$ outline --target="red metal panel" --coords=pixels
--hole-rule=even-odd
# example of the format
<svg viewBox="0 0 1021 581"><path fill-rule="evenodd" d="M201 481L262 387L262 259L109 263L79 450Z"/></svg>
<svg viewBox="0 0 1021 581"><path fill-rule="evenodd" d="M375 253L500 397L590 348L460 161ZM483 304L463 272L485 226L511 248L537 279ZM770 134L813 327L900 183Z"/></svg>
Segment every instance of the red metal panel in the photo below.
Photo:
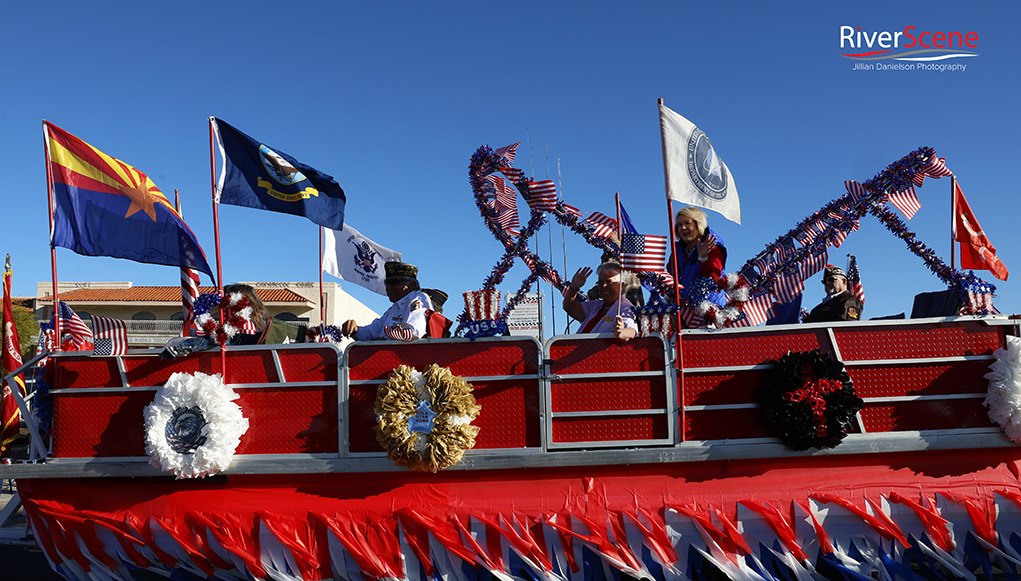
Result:
<svg viewBox="0 0 1021 581"><path fill-rule="evenodd" d="M279 349L278 353L282 370L287 382L320 382L325 381L336 382L338 377L338 364L339 354L334 348L324 347L320 349Z"/></svg>
<svg viewBox="0 0 1021 581"><path fill-rule="evenodd" d="M551 362L550 371L555 374L598 373L614 373L632 371L661 371L665 368L664 347L662 340L657 338L639 338L623 343L613 338L580 338L559 339L549 345L549 355Z"/></svg>
<svg viewBox="0 0 1021 581"><path fill-rule="evenodd" d="M660 439L668 438L667 418L663 415L656 416L640 416L584 418L554 418L552 426L552 440L556 443L628 441Z"/></svg>
<svg viewBox="0 0 1021 581"><path fill-rule="evenodd" d="M737 333L731 334L711 333L683 334L682 341L685 368L756 365L777 359L789 351L808 351L820 348L825 352L832 354L824 329L787 330L755 333Z"/></svg>
<svg viewBox="0 0 1021 581"><path fill-rule="evenodd" d="M67 389L97 387L121 387L121 379L116 364L116 360L112 358L97 358L73 356L56 357L54 376L54 389Z"/></svg>
<svg viewBox="0 0 1021 581"><path fill-rule="evenodd" d="M243 414L249 421L249 429L241 438L236 454L332 453L338 453L339 432L337 391L335 386L294 388L286 387L238 389L239 401Z"/></svg>
<svg viewBox="0 0 1021 581"><path fill-rule="evenodd" d="M480 415L471 424L480 428L474 449L508 449L540 446L539 400L539 383L533 380L473 382L475 399L481 407ZM377 390L377 385L352 385L349 390L349 443L352 452L378 452L383 450L376 441L374 428L377 422L373 409Z"/></svg>
<svg viewBox="0 0 1021 581"><path fill-rule="evenodd" d="M759 408L748 409L685 411L685 439L690 440L736 440L772 436L762 428L761 413Z"/></svg>
<svg viewBox="0 0 1021 581"><path fill-rule="evenodd" d="M465 342L439 342L423 341L399 345L380 345L369 342L356 343L348 351L349 376L351 380L385 379L398 365L409 365L421 371L433 363L449 368L453 374L461 376L499 376L537 374L539 362L539 347L533 340L506 340L497 342L487 341Z"/></svg>
<svg viewBox="0 0 1021 581"><path fill-rule="evenodd" d="M143 409L154 399L155 391L108 393L53 394L53 425L52 430L53 456L60 458L115 457L126 456L145 456Z"/></svg>
<svg viewBox="0 0 1021 581"><path fill-rule="evenodd" d="M155 356L137 357L127 357L123 359L129 386L140 387L153 387L165 384L171 375L176 372L189 373L201 372L208 374L219 373L218 353L217 352L216 371L213 371L212 355L203 353L184 358L163 360Z"/></svg>
<svg viewBox="0 0 1021 581"><path fill-rule="evenodd" d="M988 381L983 376L989 372L988 366L992 361L969 361L951 363L902 366L858 367L854 366L847 368L858 397L885 397L911 395L934 395L968 393L985 393L988 388Z"/></svg>
<svg viewBox="0 0 1021 581"><path fill-rule="evenodd" d="M630 380L615 381L594 379L586 380L554 381L552 387L552 412L577 412L584 411L619 410L661 409L666 407L666 390L664 378L643 377Z"/></svg>
<svg viewBox="0 0 1021 581"><path fill-rule="evenodd" d="M989 354L1003 345L1000 328L987 326L975 321L954 322L918 325L900 325L888 327L839 327L833 329L844 361L856 360L911 358L927 358L966 355Z"/></svg>
<svg viewBox="0 0 1021 581"><path fill-rule="evenodd" d="M990 420L980 398L975 399L901 402L879 405L868 404L860 413L868 433L883 432L986 427L996 426Z"/></svg>
<svg viewBox="0 0 1021 581"><path fill-rule="evenodd" d="M716 374L685 374L683 378L684 405L712 405L746 403L752 403L756 401L751 393L762 385L762 377L766 370L749 370L737 372Z"/></svg>

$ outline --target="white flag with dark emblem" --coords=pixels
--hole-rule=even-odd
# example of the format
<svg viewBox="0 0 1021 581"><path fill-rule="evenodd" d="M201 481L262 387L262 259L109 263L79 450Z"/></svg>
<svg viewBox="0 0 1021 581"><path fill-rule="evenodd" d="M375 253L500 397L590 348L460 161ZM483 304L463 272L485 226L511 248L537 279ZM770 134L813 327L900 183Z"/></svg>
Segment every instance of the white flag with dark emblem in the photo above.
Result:
<svg viewBox="0 0 1021 581"><path fill-rule="evenodd" d="M667 197L680 202L713 210L730 220L740 224L740 205L734 179L727 166L719 156L708 137L690 121L660 103L661 132Z"/></svg>
<svg viewBox="0 0 1021 581"><path fill-rule="evenodd" d="M325 234L322 270L338 278L357 284L381 295L386 295L384 282L385 276L383 264L388 261L401 261L401 254L377 244L362 235L356 230L345 223L342 230L335 230L324 228Z"/></svg>

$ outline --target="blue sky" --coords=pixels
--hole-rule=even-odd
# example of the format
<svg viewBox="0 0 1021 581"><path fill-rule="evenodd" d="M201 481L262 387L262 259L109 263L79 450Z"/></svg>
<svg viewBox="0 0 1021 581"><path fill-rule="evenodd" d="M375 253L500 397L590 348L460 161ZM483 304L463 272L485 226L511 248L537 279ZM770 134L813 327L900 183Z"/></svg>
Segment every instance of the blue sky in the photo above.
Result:
<svg viewBox="0 0 1021 581"><path fill-rule="evenodd" d="M656 99L685 116L707 133L736 180L742 203L742 226L710 212L710 223L729 245L728 270L735 269L806 216L842 193L844 179L866 180L919 146L932 146L958 176L964 192L1007 268L1021 269L1015 167L1021 151L1017 101L1021 56L1014 30L1021 5L1007 2L897 4L873 2L702 3L660 2L374 3L298 2L18 3L6 8L2 46L6 86L0 97L1 152L11 168L2 195L5 249L13 260L15 296L32 296L37 282L50 280L41 120L46 119L148 174L169 198L180 188L185 217L214 261L207 117L217 116L269 145L336 177L348 195L347 223L420 267L422 285L445 289L452 297L447 314L459 313L459 293L479 288L502 253L473 204L466 169L475 148L522 141L516 166L541 179L550 173L568 204L612 215L615 191L643 233L668 234ZM223 205L220 210L223 280L308 281L318 279L317 227L302 218ZM977 57L954 60L968 66L963 72L855 71L838 43L842 24L873 31L915 30L977 32ZM831 249L830 262L842 264L848 251L857 255L867 295L865 317L910 311L913 294L945 288L905 246L869 215L841 249ZM139 285L178 285L176 269L84 256L57 249L59 280L127 280ZM918 189L923 208L908 225L943 257L949 256L949 179ZM566 276L598 260L599 252L568 232ZM1015 283L997 281L978 273L998 286L998 308L1017 313L1020 293ZM348 283L344 289L380 313L389 304L385 298ZM805 304L811 307L824 296L818 275L806 282ZM502 288L515 290L528 271L519 261ZM554 265L565 273L559 225L553 233ZM549 256L546 228L539 235L541 256ZM562 331L566 317L557 310L557 328Z"/></svg>

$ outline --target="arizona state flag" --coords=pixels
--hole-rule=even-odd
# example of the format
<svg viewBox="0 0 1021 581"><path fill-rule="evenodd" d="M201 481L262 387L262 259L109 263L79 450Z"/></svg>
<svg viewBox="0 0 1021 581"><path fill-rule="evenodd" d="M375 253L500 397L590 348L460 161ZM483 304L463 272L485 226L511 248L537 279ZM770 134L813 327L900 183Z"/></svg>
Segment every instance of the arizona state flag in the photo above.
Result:
<svg viewBox="0 0 1021 581"><path fill-rule="evenodd" d="M104 153L51 123L44 122L44 134L53 212L51 243L84 255L123 258L139 262L192 268L213 276L204 253L195 236L174 208L145 173Z"/></svg>
<svg viewBox="0 0 1021 581"><path fill-rule="evenodd" d="M306 217L316 224L335 230L343 229L346 198L344 191L334 178L298 161L292 157L257 141L221 120L211 117L210 120L224 163L216 184L216 202L267 210Z"/></svg>
<svg viewBox="0 0 1021 581"><path fill-rule="evenodd" d="M955 203L957 210L955 218L955 240L961 243L961 264L962 268L978 270L989 270L996 278L1006 281L1010 272L996 255L996 250L985 234L974 215L959 185L955 179L954 184Z"/></svg>
<svg viewBox="0 0 1021 581"><path fill-rule="evenodd" d="M3 345L2 361L5 375L22 366L22 361L20 353L20 346L12 314L11 293L11 284L12 272L10 268L10 260L8 256L3 279L3 329L2 333ZM0 431L0 454L4 453L10 444L19 434L20 412L9 385L4 381L0 399L0 423L2 427ZM22 396L26 395L23 377L19 375L14 380L20 391Z"/></svg>

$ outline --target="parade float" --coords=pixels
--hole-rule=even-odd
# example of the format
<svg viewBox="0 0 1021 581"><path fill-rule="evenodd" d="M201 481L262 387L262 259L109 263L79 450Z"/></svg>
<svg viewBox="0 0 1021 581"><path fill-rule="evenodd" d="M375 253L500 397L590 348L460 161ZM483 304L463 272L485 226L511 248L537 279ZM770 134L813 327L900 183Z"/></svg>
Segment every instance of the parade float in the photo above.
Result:
<svg viewBox="0 0 1021 581"><path fill-rule="evenodd" d="M374 580L684 580L935 579L1018 578L1021 556L1021 348L1016 320L992 313L992 284L943 263L887 206L891 198L951 173L931 148L918 149L811 215L717 285L730 299L722 308L703 301L707 287L676 295L663 272L641 272L651 300L640 310L642 336L624 343L608 335L558 335L545 341L503 334L514 299L502 305L496 288L519 257L531 271L514 297L521 297L540 278L563 290L565 283L554 267L528 249L528 239L551 217L611 255L620 250L600 217L588 217L512 167L513 153L483 146L472 157L468 175L484 222L506 249L480 291L466 293L458 338L354 343L341 350L324 327L302 344L226 347L166 360L154 349L101 358L88 351L49 353L35 394L19 401L32 438L29 461L0 466L0 478L15 478L32 537L57 572L69 579L129 579L143 570L173 579ZM935 318L760 326L785 291L805 279L825 248L839 246L866 213L875 217L908 245L959 300L955 315ZM519 231L508 222L506 195L520 195L531 206L530 220ZM225 343L239 323L206 319L207 331Z"/></svg>

